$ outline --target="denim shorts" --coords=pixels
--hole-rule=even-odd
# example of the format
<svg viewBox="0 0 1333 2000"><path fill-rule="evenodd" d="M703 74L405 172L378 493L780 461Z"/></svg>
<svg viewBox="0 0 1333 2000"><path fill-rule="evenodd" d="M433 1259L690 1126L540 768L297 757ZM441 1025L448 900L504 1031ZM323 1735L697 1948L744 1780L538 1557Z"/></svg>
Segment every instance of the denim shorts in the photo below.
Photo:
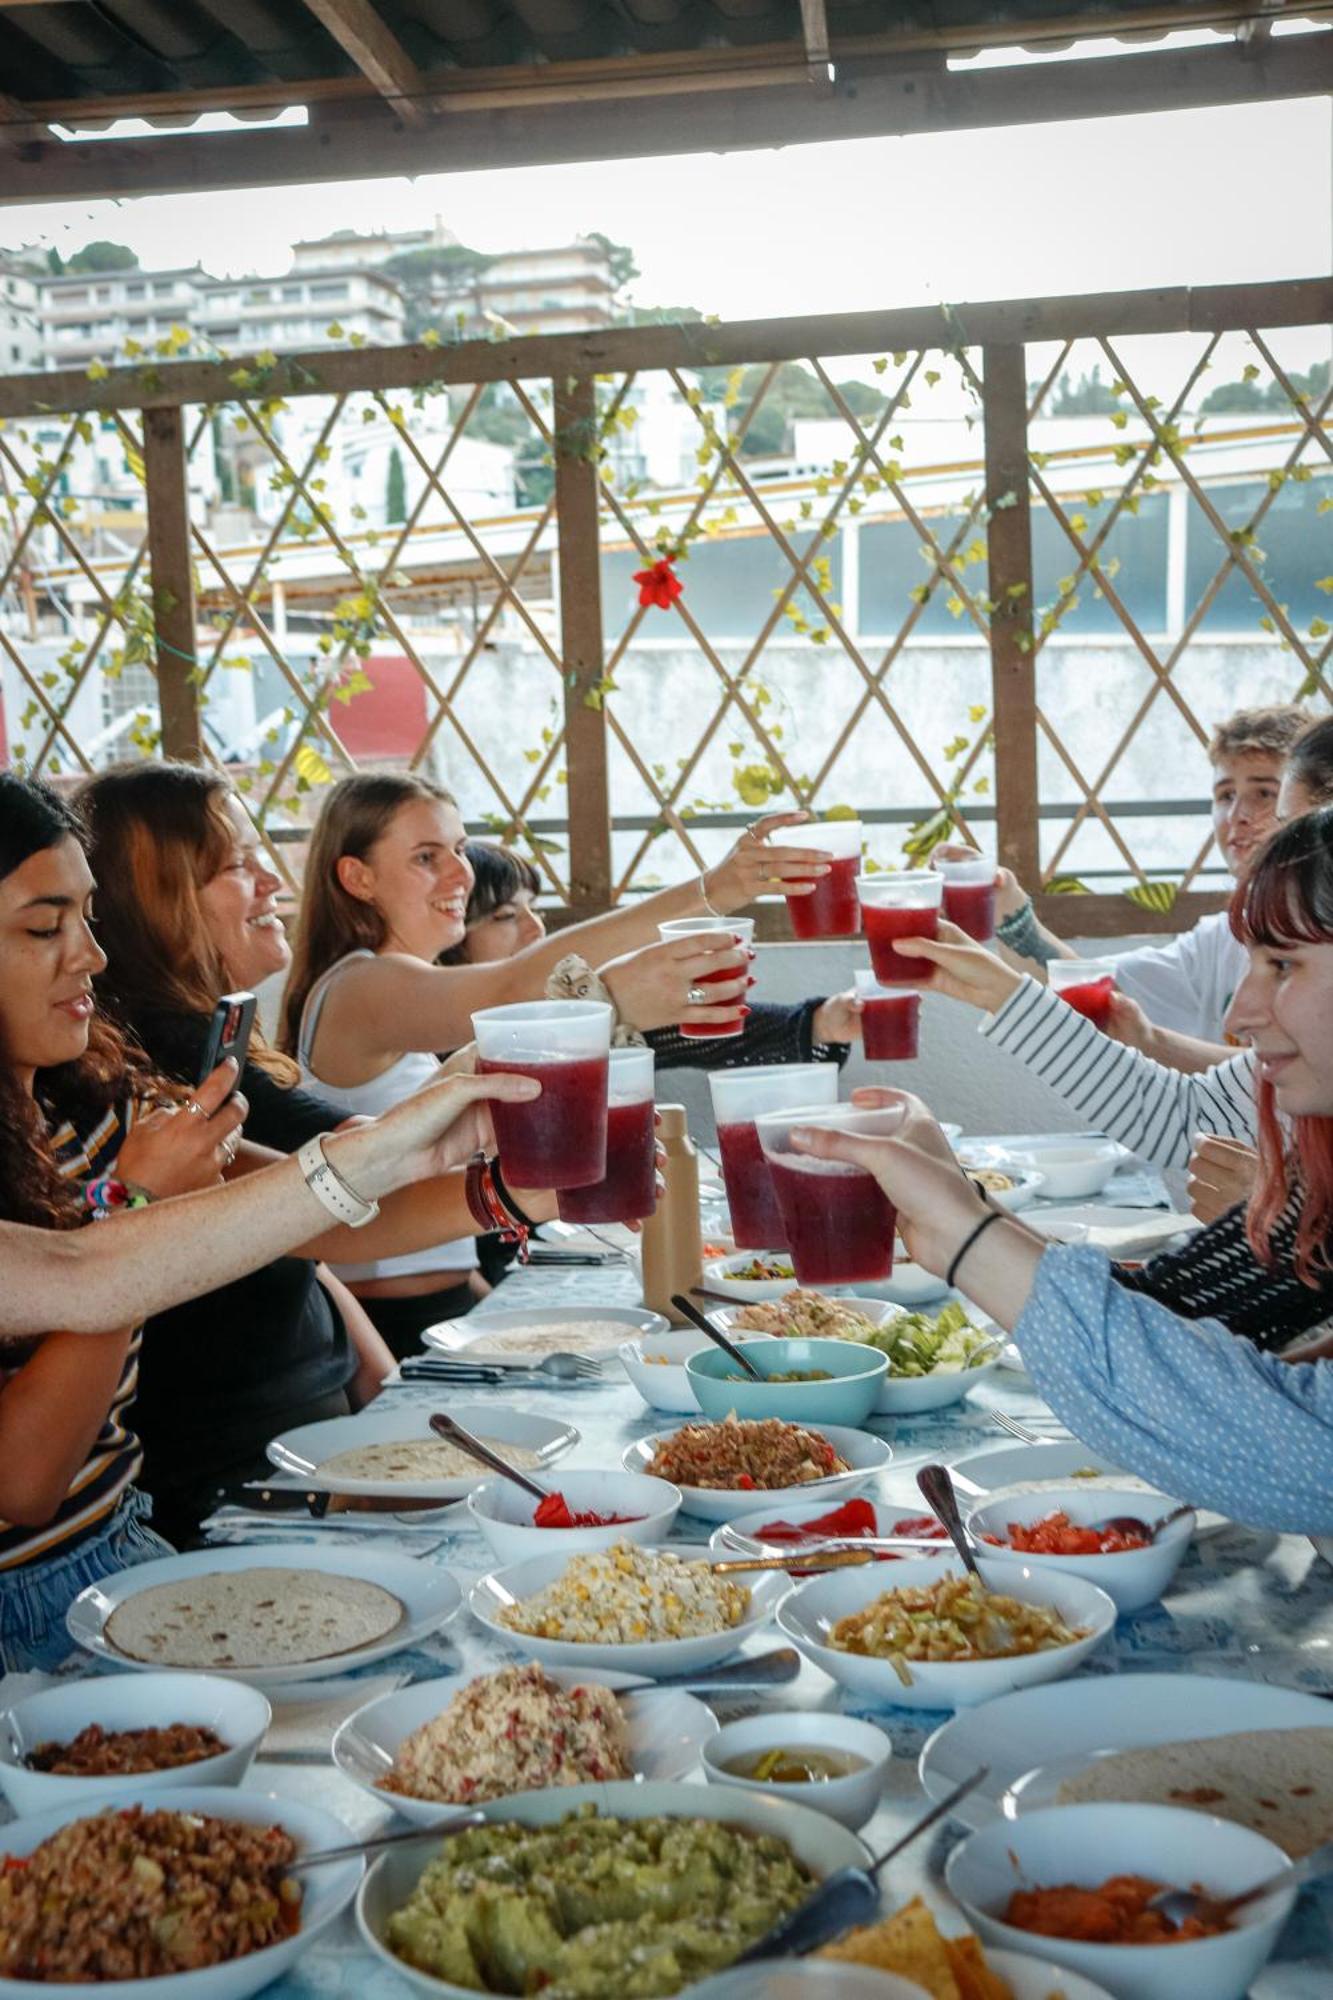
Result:
<svg viewBox="0 0 1333 2000"><path fill-rule="evenodd" d="M146 1525L153 1509L149 1497L130 1488L122 1498L111 1518L69 1552L0 1571L0 1672L53 1671L74 1649L65 1625L66 1610L83 1589L126 1568L176 1552Z"/></svg>

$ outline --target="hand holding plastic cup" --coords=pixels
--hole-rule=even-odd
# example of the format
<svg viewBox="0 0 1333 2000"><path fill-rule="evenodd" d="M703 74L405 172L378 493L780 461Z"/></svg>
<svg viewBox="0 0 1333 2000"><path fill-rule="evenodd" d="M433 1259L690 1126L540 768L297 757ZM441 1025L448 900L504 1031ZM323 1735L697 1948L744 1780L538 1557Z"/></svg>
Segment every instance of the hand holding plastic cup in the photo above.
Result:
<svg viewBox="0 0 1333 2000"><path fill-rule="evenodd" d="M856 885L864 929L876 978L884 985L929 985L934 970L926 960L898 954L892 947L897 939L917 936L936 939L944 884L942 876L931 869L859 875Z"/></svg>
<svg viewBox="0 0 1333 2000"><path fill-rule="evenodd" d="M709 1080L724 1181L730 1213L733 1239L738 1249L777 1250L788 1248L785 1225L754 1122L760 1114L815 1103L836 1104L840 1071L836 1064L811 1062L747 1067L711 1072Z"/></svg>
<svg viewBox="0 0 1333 2000"><path fill-rule="evenodd" d="M1050 988L1078 1012L1105 1031L1115 984L1115 960L1110 958L1090 959L1057 959L1048 962L1047 971Z"/></svg>
<svg viewBox="0 0 1333 2000"><path fill-rule="evenodd" d="M921 998L920 993L881 985L872 969L858 969L855 974L856 992L861 1005L862 1042L864 1055L869 1061L898 1061L915 1059L919 1054L919 1021Z"/></svg>
<svg viewBox="0 0 1333 2000"><path fill-rule="evenodd" d="M994 938L996 915L996 864L983 856L978 855L972 858L940 858L933 863L943 880L943 916L978 943L988 943Z"/></svg>
<svg viewBox="0 0 1333 2000"><path fill-rule="evenodd" d="M738 947L748 951L752 946L754 919L706 916L673 920L659 925L659 935L664 940L696 938L704 934L728 933ZM737 1002L735 1016L721 1021L691 1020L688 1016L678 1024L682 1037L694 1039L733 1037L742 1032L748 1008L741 1002ZM696 1004L708 1005L705 990L708 986L734 981L738 975L735 967L728 966L716 971L700 973L694 983L703 997Z"/></svg>
<svg viewBox="0 0 1333 2000"><path fill-rule="evenodd" d="M824 878L796 878L816 881L810 894L786 896L793 937L801 941L858 936L861 918L856 893L856 879L861 865L863 825L860 820L842 819L778 831L769 836L770 846L793 846L819 850L829 857L829 872Z"/></svg>
<svg viewBox="0 0 1333 2000"><path fill-rule="evenodd" d="M656 1151L654 1109L654 1056L651 1048L612 1048L609 1058L609 1100L605 1175L597 1184L565 1188L558 1197L560 1219L580 1224L638 1221L654 1213L656 1202Z"/></svg>
<svg viewBox="0 0 1333 2000"><path fill-rule="evenodd" d="M759 1116L755 1122L777 1196L798 1284L821 1286L872 1282L892 1275L896 1212L872 1173L846 1162L819 1159L795 1150L790 1141L794 1127L814 1127L870 1136L887 1136L900 1130L904 1117L899 1105L877 1109L813 1104Z"/></svg>
<svg viewBox="0 0 1333 2000"><path fill-rule="evenodd" d="M507 1072L535 1077L542 1085L542 1096L525 1103L492 1103L491 1110L502 1173L511 1186L561 1189L592 1185L606 1175L609 1054L614 1010L607 1004L578 1001L540 1001L484 1009L472 1016L480 1074Z"/></svg>

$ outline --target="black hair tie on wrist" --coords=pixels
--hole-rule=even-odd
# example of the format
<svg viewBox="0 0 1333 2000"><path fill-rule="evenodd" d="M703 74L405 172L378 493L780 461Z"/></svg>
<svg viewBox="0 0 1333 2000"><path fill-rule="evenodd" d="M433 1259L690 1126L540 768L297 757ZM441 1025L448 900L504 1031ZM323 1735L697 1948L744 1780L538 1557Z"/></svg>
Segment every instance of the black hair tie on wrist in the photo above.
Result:
<svg viewBox="0 0 1333 2000"><path fill-rule="evenodd" d="M998 1208L990 1208L967 1236L949 1264L945 1277L946 1285L951 1289L955 1286L956 1275L967 1254L979 1238L991 1224L1002 1219L1008 1211Z"/></svg>
<svg viewBox="0 0 1333 2000"><path fill-rule="evenodd" d="M524 1212L514 1198L502 1175L498 1155L489 1161L491 1175L495 1190L501 1202L520 1227L530 1230L537 1226Z"/></svg>

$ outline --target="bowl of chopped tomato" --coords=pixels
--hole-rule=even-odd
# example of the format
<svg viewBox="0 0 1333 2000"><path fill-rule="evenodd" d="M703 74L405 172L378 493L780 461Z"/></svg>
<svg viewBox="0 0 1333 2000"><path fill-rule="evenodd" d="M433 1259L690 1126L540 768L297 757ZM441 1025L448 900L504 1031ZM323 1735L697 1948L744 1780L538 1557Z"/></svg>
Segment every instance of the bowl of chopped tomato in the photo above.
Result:
<svg viewBox="0 0 1333 2000"><path fill-rule="evenodd" d="M1013 1821L997 1819L956 1846L945 1867L948 1887L985 1943L1029 1953L1097 1981L1116 2000L1240 2000L1270 1956L1295 1899L1295 1889L1283 1889L1242 1908L1222 1929L1207 1920L1173 1929L1146 1906L1160 1888L1200 1889L1219 1898L1236 1893L1292 1865L1282 1849L1253 1830L1202 1812L1171 1806L1097 1803L1052 1807Z"/></svg>
<svg viewBox="0 0 1333 2000"><path fill-rule="evenodd" d="M1148 1530L1178 1503L1148 1492L1073 1485L992 1498L977 1506L966 1519L970 1533L996 1560L1025 1564L1038 1573L1055 1568L1085 1578L1106 1591L1121 1615L1156 1602L1166 1591L1187 1550L1197 1520L1192 1511L1168 1526L1156 1541L1128 1526L1135 1520Z"/></svg>

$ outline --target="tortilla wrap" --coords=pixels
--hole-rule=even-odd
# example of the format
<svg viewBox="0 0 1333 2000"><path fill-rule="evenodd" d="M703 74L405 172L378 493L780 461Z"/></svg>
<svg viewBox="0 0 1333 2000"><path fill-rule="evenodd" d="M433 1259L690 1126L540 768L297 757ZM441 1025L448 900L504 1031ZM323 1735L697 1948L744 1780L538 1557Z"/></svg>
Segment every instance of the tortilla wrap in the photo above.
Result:
<svg viewBox="0 0 1333 2000"><path fill-rule="evenodd" d="M376 1584L336 1573L269 1567L221 1571L152 1586L128 1598L113 1611L104 1626L107 1642L127 1657L165 1667L212 1668L265 1668L319 1660L381 1641L404 1620L402 1601Z"/></svg>

